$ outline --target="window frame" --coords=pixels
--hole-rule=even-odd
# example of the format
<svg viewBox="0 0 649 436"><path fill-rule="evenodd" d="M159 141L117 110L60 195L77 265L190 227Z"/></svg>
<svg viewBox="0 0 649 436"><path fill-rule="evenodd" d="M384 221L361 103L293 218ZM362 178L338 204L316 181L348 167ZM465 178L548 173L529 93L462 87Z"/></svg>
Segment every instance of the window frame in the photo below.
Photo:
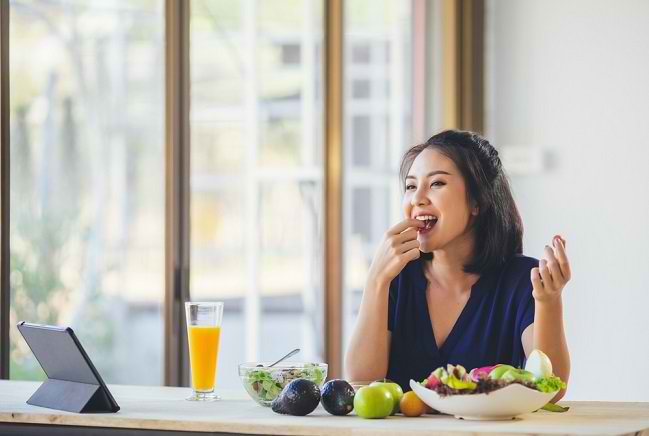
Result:
<svg viewBox="0 0 649 436"><path fill-rule="evenodd" d="M10 289L9 275L10 271L9 244L9 211L10 181L9 107L9 1L0 1L0 379L9 379L9 341Z"/></svg>

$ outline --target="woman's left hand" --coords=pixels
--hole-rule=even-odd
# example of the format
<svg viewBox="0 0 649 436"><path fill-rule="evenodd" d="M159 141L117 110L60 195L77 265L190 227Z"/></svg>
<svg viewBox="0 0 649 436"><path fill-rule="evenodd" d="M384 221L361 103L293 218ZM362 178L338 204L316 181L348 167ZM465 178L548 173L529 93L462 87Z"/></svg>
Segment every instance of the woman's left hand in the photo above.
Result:
<svg viewBox="0 0 649 436"><path fill-rule="evenodd" d="M552 247L546 245L538 267L531 270L531 279L533 286L533 297L537 303L551 303L561 301L561 294L564 287L571 277L571 271L565 247L565 241L559 236L554 236L552 243Z"/></svg>

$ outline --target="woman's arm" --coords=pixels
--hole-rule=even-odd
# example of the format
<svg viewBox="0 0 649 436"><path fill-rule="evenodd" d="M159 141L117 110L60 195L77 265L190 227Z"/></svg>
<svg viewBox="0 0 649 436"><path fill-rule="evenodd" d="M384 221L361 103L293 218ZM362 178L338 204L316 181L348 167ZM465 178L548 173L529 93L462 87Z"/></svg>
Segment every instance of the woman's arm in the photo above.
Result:
<svg viewBox="0 0 649 436"><path fill-rule="evenodd" d="M561 294L564 287L571 277L570 267L565 249L565 242L559 237L554 237L553 242L553 247L546 246L544 256L539 263L539 267L532 269L531 276L533 287L533 294L535 301L535 312L534 323L523 332L523 344L527 354L533 349L539 349L548 355L553 365L553 372L565 382L568 383L570 372L570 358L565 335L563 320L563 311ZM566 390L562 390L551 401L556 402L564 396Z"/></svg>
<svg viewBox="0 0 649 436"><path fill-rule="evenodd" d="M364 291L356 323L345 358L346 376L352 381L370 381L385 378L387 372L390 340L391 333L388 329L388 301L389 283L371 282L369 278Z"/></svg>
<svg viewBox="0 0 649 436"><path fill-rule="evenodd" d="M383 242L376 253L369 271L356 323L345 358L346 375L350 380L359 381L369 381L384 378L387 372L390 340L390 333L388 329L388 300L390 283L409 262L419 257L419 243L417 239L417 228L425 225L420 221L413 219L407 219L389 229Z"/></svg>

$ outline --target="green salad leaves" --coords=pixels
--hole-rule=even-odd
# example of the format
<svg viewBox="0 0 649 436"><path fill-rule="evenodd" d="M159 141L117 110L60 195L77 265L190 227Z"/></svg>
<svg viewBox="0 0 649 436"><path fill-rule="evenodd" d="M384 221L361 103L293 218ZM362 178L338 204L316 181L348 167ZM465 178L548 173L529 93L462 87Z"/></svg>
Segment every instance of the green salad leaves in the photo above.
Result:
<svg viewBox="0 0 649 436"><path fill-rule="evenodd" d="M551 392L555 392L566 388L566 383L562 381L559 377L553 376L537 378L534 382L536 386L539 391L547 393Z"/></svg>
<svg viewBox="0 0 649 436"><path fill-rule="evenodd" d="M284 387L293 380L302 378L310 380L320 386L324 380L325 376L323 369L314 364L306 364L304 368L283 369L281 368L262 368L251 370L244 381L246 389L252 394L253 392L261 401L271 401L277 397Z"/></svg>
<svg viewBox="0 0 649 436"><path fill-rule="evenodd" d="M542 407L542 410L545 410L550 412L561 413L568 411L571 408L568 406L562 406L558 404L551 403L547 403L546 405Z"/></svg>

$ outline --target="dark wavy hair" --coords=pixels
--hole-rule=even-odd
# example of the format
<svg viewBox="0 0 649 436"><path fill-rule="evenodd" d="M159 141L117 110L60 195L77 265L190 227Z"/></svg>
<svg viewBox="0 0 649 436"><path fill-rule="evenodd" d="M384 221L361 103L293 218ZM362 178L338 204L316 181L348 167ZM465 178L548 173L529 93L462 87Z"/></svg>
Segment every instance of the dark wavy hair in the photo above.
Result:
<svg viewBox="0 0 649 436"><path fill-rule="evenodd" d="M516 254L522 253L523 224L511 192L510 186L497 151L486 139L473 132L456 130L446 130L433 136L424 143L411 147L403 156L400 167L400 179L405 192L405 179L416 157L425 149L437 150L452 160L461 172L466 184L468 201L479 208L478 214L471 224L475 239L473 256L464 267L466 273L481 273L499 267ZM432 253L423 258L432 258Z"/></svg>

